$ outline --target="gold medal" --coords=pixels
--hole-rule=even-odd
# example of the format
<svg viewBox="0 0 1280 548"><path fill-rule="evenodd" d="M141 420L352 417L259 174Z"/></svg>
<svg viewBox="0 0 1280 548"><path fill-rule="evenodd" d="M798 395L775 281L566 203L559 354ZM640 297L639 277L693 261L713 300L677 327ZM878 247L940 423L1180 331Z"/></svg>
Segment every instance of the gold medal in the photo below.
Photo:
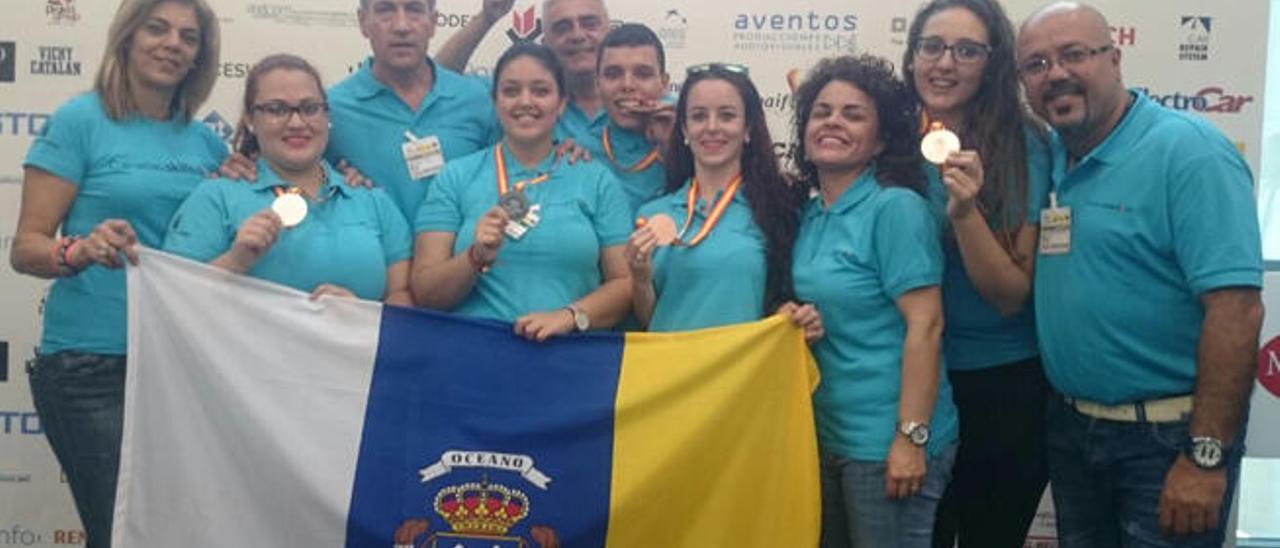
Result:
<svg viewBox="0 0 1280 548"><path fill-rule="evenodd" d="M945 163L947 158L951 153L960 151L961 145L959 137L953 132L947 129L939 122L934 122L930 125L930 129L921 139L921 152L925 159L936 165L941 165Z"/></svg>
<svg viewBox="0 0 1280 548"><path fill-rule="evenodd" d="M290 228L299 224L306 218L308 211L307 201L301 195L297 188L292 188L287 192L277 187L275 191L277 198L271 203L271 209L279 216L284 227Z"/></svg>

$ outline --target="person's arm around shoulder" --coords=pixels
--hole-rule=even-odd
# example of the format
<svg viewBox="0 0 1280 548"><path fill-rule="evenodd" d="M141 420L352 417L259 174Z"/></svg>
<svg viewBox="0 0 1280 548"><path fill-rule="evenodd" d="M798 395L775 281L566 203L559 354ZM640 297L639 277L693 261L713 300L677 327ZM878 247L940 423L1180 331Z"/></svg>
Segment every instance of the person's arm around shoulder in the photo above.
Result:
<svg viewBox="0 0 1280 548"><path fill-rule="evenodd" d="M464 72L469 60L488 32L499 19L511 10L514 4L514 0L484 0L481 11L470 18L465 26L454 33L441 49L436 52L433 59L442 66L459 73Z"/></svg>

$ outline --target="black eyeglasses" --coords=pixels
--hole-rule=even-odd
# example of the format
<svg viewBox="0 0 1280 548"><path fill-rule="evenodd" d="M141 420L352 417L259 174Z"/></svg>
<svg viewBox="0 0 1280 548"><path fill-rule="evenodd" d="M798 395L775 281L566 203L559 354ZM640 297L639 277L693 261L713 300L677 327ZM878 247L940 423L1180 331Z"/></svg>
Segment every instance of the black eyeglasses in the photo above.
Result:
<svg viewBox="0 0 1280 548"><path fill-rule="evenodd" d="M991 51L991 47L982 43L966 40L961 40L949 45L941 39L932 37L918 40L914 48L917 58L929 61L938 61L946 52L950 51L953 60L958 64L976 64L986 59Z"/></svg>
<svg viewBox="0 0 1280 548"><path fill-rule="evenodd" d="M710 62L689 66L686 70L686 76L690 76L711 71L717 70L749 76L749 68L745 65L733 63Z"/></svg>
<svg viewBox="0 0 1280 548"><path fill-rule="evenodd" d="M1072 46L1059 51L1055 60L1045 56L1033 56L1023 61L1019 66L1019 71L1023 76L1036 77L1043 75L1049 72L1055 63L1064 67L1076 66L1098 55L1109 51L1115 47L1111 43L1094 48L1089 48L1082 46Z"/></svg>
<svg viewBox="0 0 1280 548"><path fill-rule="evenodd" d="M282 101L272 101L264 103L256 104L251 107L252 111L263 115L273 122L280 123L286 122L292 114L296 113L305 121L311 121L319 118L328 112L329 106L324 102L307 101L296 105L290 105Z"/></svg>

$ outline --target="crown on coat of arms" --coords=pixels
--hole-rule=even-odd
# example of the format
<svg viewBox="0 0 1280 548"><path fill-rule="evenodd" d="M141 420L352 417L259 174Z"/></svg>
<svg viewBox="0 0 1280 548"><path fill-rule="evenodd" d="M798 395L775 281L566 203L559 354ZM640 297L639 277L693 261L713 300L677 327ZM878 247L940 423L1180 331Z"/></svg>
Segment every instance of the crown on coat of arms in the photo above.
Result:
<svg viewBox="0 0 1280 548"><path fill-rule="evenodd" d="M486 478L479 482L474 482L448 487L440 490L435 497L434 509L449 525L455 533L464 533L494 535L505 535L509 529L528 515L528 497L520 491L496 484L490 484Z"/></svg>

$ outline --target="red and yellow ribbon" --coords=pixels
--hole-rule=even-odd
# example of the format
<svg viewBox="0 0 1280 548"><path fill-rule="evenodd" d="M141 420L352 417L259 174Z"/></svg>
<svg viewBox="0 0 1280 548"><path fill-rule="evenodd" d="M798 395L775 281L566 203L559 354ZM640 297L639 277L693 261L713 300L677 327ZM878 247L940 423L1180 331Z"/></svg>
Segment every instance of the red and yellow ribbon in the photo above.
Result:
<svg viewBox="0 0 1280 548"><path fill-rule="evenodd" d="M710 211L705 222L693 238L680 244L689 247L694 247L707 237L722 217L740 186L742 179L741 175L736 175L730 182ZM683 227L680 232L681 238L687 230L693 218L698 194L698 182L695 177L690 185L686 198L687 212Z"/></svg>
<svg viewBox="0 0 1280 548"><path fill-rule="evenodd" d="M508 184L508 173L503 152L503 144L500 142L495 145L494 153L495 163L495 169L497 176L497 184L499 196L505 195L510 190L512 185ZM522 190L526 186L532 186L543 182L550 178L550 173L545 173L534 178L516 182L514 186L516 190Z"/></svg>
<svg viewBox="0 0 1280 548"><path fill-rule="evenodd" d="M602 146L606 155L610 162L627 172L631 173L635 173L643 171L647 169L660 159L660 151L655 147L647 154L636 163L630 166L622 166L617 160L614 153L610 138L609 127L605 126L602 131Z"/></svg>

